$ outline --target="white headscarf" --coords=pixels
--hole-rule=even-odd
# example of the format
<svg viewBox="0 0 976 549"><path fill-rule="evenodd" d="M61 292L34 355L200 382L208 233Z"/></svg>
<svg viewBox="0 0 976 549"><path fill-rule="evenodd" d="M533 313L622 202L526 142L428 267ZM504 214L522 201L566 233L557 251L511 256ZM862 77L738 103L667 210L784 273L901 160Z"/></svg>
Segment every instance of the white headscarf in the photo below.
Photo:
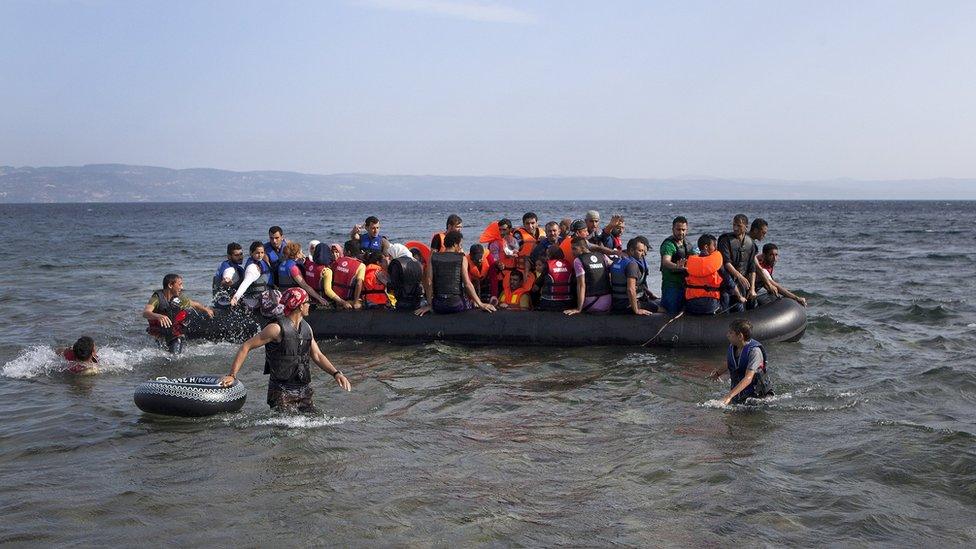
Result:
<svg viewBox="0 0 976 549"><path fill-rule="evenodd" d="M413 257L410 251L405 245L397 243L392 243L388 248L387 252L391 259L397 259L401 257Z"/></svg>

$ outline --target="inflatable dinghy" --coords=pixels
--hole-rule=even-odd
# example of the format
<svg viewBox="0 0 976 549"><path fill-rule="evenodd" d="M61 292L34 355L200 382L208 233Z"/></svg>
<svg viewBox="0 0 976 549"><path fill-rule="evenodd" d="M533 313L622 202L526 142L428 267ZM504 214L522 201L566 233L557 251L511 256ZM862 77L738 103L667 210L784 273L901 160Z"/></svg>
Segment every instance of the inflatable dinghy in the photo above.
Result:
<svg viewBox="0 0 976 549"><path fill-rule="evenodd" d="M641 316L626 314L591 315L583 314L568 316L560 312L501 310L492 314L477 310L445 315L430 313L420 318L409 312L386 310L313 310L307 319L318 340L336 338L407 343L443 341L480 345L522 346L527 345L570 347L575 346L611 345L671 347L705 347L722 348L728 345L726 336L730 322L738 318L748 319L753 324L753 337L764 343L798 341L804 333L807 321L805 308L792 299L764 297L759 307L742 313L704 316L683 315L675 320L664 314ZM197 338L240 341L258 331L265 320L238 313L225 313L212 320L200 316L188 328L188 336Z"/></svg>

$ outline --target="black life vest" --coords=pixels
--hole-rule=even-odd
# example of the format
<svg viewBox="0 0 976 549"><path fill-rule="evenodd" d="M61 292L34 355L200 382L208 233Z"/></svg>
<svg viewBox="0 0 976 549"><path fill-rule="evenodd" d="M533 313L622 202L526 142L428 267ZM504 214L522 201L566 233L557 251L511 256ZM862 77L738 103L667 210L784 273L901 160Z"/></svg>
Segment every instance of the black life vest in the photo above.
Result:
<svg viewBox="0 0 976 549"><path fill-rule="evenodd" d="M282 383L293 384L310 384L310 352L313 335L311 328L305 320L301 320L297 331L289 318L281 318L277 322L281 330L281 342L272 341L265 345L266 354L265 369L264 373L270 375L272 380Z"/></svg>
<svg viewBox="0 0 976 549"><path fill-rule="evenodd" d="M730 377L731 388L736 387L745 377L748 367L750 355L757 350L762 353L762 363L760 367L754 374L751 384L734 398L732 403L742 403L748 398L762 398L773 394L766 367L767 361L767 354L762 344L750 338L737 359L734 354L735 348L730 344L727 355L727 365Z"/></svg>
<svg viewBox="0 0 976 549"><path fill-rule="evenodd" d="M423 294L422 280L423 276L423 269L419 262L410 257L400 257L391 261L388 268L390 281L389 286L396 300L396 309L416 309L420 304Z"/></svg>
<svg viewBox="0 0 976 549"><path fill-rule="evenodd" d="M724 258L733 265L740 274L745 275L752 271L751 259L754 242L748 234L745 234L741 243L737 239L734 233L726 233L720 236L718 246L723 255L728 251L730 255Z"/></svg>
<svg viewBox="0 0 976 549"><path fill-rule="evenodd" d="M681 260L695 255L694 251L695 247L689 243L688 239L686 237L680 245L672 234L663 241L674 243L676 250L671 256L672 263L676 263ZM661 271L665 270L663 266L661 266Z"/></svg>
<svg viewBox="0 0 976 549"><path fill-rule="evenodd" d="M462 279L462 271L464 254L459 252L436 252L431 254L432 282L433 297L442 297L463 296Z"/></svg>
<svg viewBox="0 0 976 549"><path fill-rule="evenodd" d="M583 266L585 277L585 296L590 297L603 296L611 293L611 287L609 278L605 263L606 259L605 255L599 252L588 252L577 257Z"/></svg>

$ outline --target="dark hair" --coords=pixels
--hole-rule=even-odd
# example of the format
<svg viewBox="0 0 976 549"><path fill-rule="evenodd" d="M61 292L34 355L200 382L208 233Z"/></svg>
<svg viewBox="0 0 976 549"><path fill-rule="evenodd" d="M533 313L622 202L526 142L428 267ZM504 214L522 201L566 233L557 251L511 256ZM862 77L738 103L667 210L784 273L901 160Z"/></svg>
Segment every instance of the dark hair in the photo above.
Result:
<svg viewBox="0 0 976 549"><path fill-rule="evenodd" d="M716 242L716 238L712 235L707 233L702 235L698 239L697 244L699 248L703 248L706 245Z"/></svg>
<svg viewBox="0 0 976 549"><path fill-rule="evenodd" d="M243 251L242 246L238 243L234 242L227 244L227 255L231 255L233 252L238 251Z"/></svg>
<svg viewBox="0 0 976 549"><path fill-rule="evenodd" d="M329 244L323 242L316 245L313 250L313 257L311 258L313 262L319 265L329 266L333 263L333 259L331 247Z"/></svg>
<svg viewBox="0 0 976 549"><path fill-rule="evenodd" d="M645 237L641 235L639 235L635 237L636 240L644 244L646 248L650 249L651 248L649 240Z"/></svg>
<svg viewBox="0 0 976 549"><path fill-rule="evenodd" d="M730 323L729 329L733 332L742 335L744 339L748 340L751 339L752 324L747 319L737 319Z"/></svg>
<svg viewBox="0 0 976 549"><path fill-rule="evenodd" d="M571 239L571 247L580 247L580 244L588 250L589 246L587 239L582 237L576 236Z"/></svg>
<svg viewBox="0 0 976 549"><path fill-rule="evenodd" d="M165 275L163 279L163 289L166 289L177 280L183 278L178 274L171 273Z"/></svg>
<svg viewBox="0 0 976 549"><path fill-rule="evenodd" d="M375 264L379 264L383 257L383 253L379 251L373 250L368 250L364 255L363 261L366 265Z"/></svg>
<svg viewBox="0 0 976 549"><path fill-rule="evenodd" d="M253 241L250 245L249 249L249 253L253 254L256 250L258 248L263 248L264 246L263 242L257 241Z"/></svg>
<svg viewBox="0 0 976 549"><path fill-rule="evenodd" d="M359 240L351 239L346 241L344 245L344 251L345 255L356 257L355 256L360 256L361 248Z"/></svg>
<svg viewBox="0 0 976 549"><path fill-rule="evenodd" d="M477 243L472 245L469 249L469 253L472 257L472 258L476 255L480 255L483 259L485 251L483 244Z"/></svg>
<svg viewBox="0 0 976 549"><path fill-rule="evenodd" d="M771 253L773 251L778 250L778 246L774 243L768 243L763 246L762 250L762 254L766 255L767 254Z"/></svg>
<svg viewBox="0 0 976 549"><path fill-rule="evenodd" d="M563 250L558 246L550 246L547 250L547 255L548 259L565 259L565 254Z"/></svg>
<svg viewBox="0 0 976 549"><path fill-rule="evenodd" d="M498 223L499 229L503 226L508 226L506 227L512 228L512 221L506 218L504 218L498 221Z"/></svg>
<svg viewBox="0 0 976 549"><path fill-rule="evenodd" d="M688 224L688 220L683 216L678 216L674 218L672 222L672 226L673 226L680 223Z"/></svg>
<svg viewBox="0 0 976 549"><path fill-rule="evenodd" d="M544 227L547 229L552 226L554 226L558 229L560 228L559 223L555 221L550 221L546 223Z"/></svg>
<svg viewBox="0 0 976 549"><path fill-rule="evenodd" d="M88 336L82 336L73 344L72 349L75 358L79 361L87 361L92 357L94 350L94 340Z"/></svg>
<svg viewBox="0 0 976 549"><path fill-rule="evenodd" d="M444 248L450 248L461 243L463 236L460 231L450 231L445 234L444 239Z"/></svg>
<svg viewBox="0 0 976 549"><path fill-rule="evenodd" d="M733 218L733 224L738 223L740 222L744 224L748 224L749 223L748 218L745 214L736 214Z"/></svg>
<svg viewBox="0 0 976 549"><path fill-rule="evenodd" d="M365 219L364 225L368 227L368 226L379 223L379 219L375 216L370 216Z"/></svg>
<svg viewBox="0 0 976 549"><path fill-rule="evenodd" d="M452 214L448 216L446 223L446 228L450 228L452 226L457 225L462 223L462 218L456 214Z"/></svg>
<svg viewBox="0 0 976 549"><path fill-rule="evenodd" d="M269 228L268 232L269 236L273 235L275 233L279 233L283 234L283 229L279 226L273 226Z"/></svg>
<svg viewBox="0 0 976 549"><path fill-rule="evenodd" d="M645 244L645 248L647 245L641 239L641 237L630 238L627 243L626 248L628 252L635 252L638 244Z"/></svg>
<svg viewBox="0 0 976 549"><path fill-rule="evenodd" d="M522 220L523 224L527 222L527 221L531 219L535 219L538 220L538 216L533 212L527 212L522 216Z"/></svg>
<svg viewBox="0 0 976 549"><path fill-rule="evenodd" d="M751 225L750 230L755 231L764 228L768 227L768 222L761 218L757 218L753 220Z"/></svg>

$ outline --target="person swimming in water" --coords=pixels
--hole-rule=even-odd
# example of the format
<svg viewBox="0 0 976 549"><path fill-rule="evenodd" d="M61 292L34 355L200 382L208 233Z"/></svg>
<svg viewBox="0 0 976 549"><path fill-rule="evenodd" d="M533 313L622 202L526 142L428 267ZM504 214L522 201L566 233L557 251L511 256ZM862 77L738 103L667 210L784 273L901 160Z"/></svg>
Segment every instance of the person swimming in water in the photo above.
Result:
<svg viewBox="0 0 976 549"><path fill-rule="evenodd" d="M69 348L60 349L59 354L70 363L64 372L79 375L94 375L99 373L97 352L94 340L88 336L82 336Z"/></svg>

